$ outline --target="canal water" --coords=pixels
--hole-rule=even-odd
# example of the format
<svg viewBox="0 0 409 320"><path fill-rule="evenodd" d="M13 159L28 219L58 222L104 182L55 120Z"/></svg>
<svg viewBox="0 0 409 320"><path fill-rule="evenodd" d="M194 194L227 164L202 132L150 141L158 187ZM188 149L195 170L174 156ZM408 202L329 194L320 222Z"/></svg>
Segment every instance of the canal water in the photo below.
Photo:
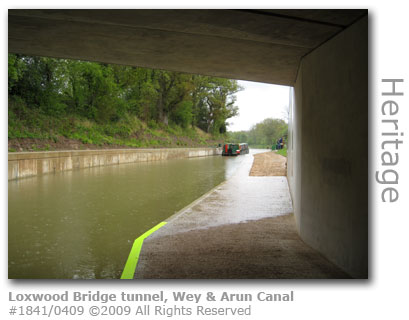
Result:
<svg viewBox="0 0 409 320"><path fill-rule="evenodd" d="M63 172L18 180L8 182L8 190L9 278L106 279L120 277L134 240L146 231L175 213L232 175L244 159L253 155L245 155L237 157L223 157L219 156L117 165Z"/></svg>

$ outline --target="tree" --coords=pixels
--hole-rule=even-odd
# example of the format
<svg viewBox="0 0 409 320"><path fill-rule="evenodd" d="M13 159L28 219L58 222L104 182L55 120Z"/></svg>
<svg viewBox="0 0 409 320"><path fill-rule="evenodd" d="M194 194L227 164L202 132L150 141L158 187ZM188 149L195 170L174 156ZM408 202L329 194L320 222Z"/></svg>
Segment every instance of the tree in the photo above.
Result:
<svg viewBox="0 0 409 320"><path fill-rule="evenodd" d="M61 103L62 97L61 89L64 82L64 73L60 65L56 59L39 57L31 57L19 55L9 55L9 94L13 96L17 96L24 100L29 108L39 108L45 111L59 114L64 111L65 105Z"/></svg>
<svg viewBox="0 0 409 320"><path fill-rule="evenodd" d="M228 125L227 120L238 114L238 108L234 94L241 89L235 80L218 78L174 72L75 60L60 59L26 56L9 54L9 95L21 99L30 109L37 109L48 115L64 115L84 118L101 123L107 123L113 121L118 121L130 115L136 116L146 122L152 122L159 123L165 126L172 124L186 128L190 126L197 126L207 132L215 134L225 133Z"/></svg>
<svg viewBox="0 0 409 320"><path fill-rule="evenodd" d="M281 137L287 135L288 125L282 119L277 119L267 118L260 122L255 125L248 131L233 132L229 134L233 142L246 142L252 145L259 145L268 146L272 145Z"/></svg>
<svg viewBox="0 0 409 320"><path fill-rule="evenodd" d="M198 114L199 114L198 125L200 127L207 132L216 134L225 132L227 125L226 120L237 115L238 115L238 106L235 105L236 100L235 93L242 89L235 80L224 79L220 78L207 78L208 82L206 85L202 86L202 94L203 100L199 101L200 108Z"/></svg>

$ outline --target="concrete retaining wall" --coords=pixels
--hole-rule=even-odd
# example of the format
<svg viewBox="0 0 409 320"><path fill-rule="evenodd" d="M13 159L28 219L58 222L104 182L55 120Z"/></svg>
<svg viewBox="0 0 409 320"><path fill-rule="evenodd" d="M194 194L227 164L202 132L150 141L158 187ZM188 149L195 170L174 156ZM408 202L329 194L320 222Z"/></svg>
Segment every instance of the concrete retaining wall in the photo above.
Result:
<svg viewBox="0 0 409 320"><path fill-rule="evenodd" d="M43 174L52 173L69 170L109 165L139 162L164 160L180 158L202 157L222 154L220 148L178 148L172 149L121 149L99 150L67 151L33 152L8 153L8 179L11 180Z"/></svg>
<svg viewBox="0 0 409 320"><path fill-rule="evenodd" d="M295 98L289 130L290 134L288 156L288 178L293 198L297 227L303 240L354 277L365 279L368 275L368 21L367 17L362 19L324 44L302 59L294 91Z"/></svg>

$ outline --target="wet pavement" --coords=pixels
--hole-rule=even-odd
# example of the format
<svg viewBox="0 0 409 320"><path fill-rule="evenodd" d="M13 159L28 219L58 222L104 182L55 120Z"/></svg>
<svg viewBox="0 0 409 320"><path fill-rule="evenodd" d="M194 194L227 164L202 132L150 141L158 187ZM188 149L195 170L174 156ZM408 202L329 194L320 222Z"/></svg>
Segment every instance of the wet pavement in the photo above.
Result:
<svg viewBox="0 0 409 320"><path fill-rule="evenodd" d="M167 220L167 224L144 240L134 278L184 278L188 279L203 278L211 279L218 278L278 278L282 279L295 278L349 278L347 275L317 252L303 243L296 231L291 199L286 177L266 177L248 176L253 162L253 154L243 156L242 164L230 178Z"/></svg>
<svg viewBox="0 0 409 320"><path fill-rule="evenodd" d="M286 214L289 214L293 212L291 199L286 177L253 177L248 175L253 162L253 154L245 155L241 164L230 178L175 215L166 220L169 223L159 231L155 233L152 237L156 237L212 227L228 224L238 223L250 220L254 220Z"/></svg>

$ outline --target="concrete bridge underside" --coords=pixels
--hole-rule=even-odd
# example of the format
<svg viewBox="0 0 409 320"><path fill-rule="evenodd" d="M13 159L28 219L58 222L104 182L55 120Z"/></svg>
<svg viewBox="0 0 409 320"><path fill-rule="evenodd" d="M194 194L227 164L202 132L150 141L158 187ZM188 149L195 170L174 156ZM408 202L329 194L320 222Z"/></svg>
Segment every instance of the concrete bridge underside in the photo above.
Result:
<svg viewBox="0 0 409 320"><path fill-rule="evenodd" d="M297 229L302 239L352 276L365 279L368 275L368 165L368 21L367 10L9 10L9 52L45 56L86 60L154 68L293 86L294 96L289 131L288 179L292 196Z"/></svg>

